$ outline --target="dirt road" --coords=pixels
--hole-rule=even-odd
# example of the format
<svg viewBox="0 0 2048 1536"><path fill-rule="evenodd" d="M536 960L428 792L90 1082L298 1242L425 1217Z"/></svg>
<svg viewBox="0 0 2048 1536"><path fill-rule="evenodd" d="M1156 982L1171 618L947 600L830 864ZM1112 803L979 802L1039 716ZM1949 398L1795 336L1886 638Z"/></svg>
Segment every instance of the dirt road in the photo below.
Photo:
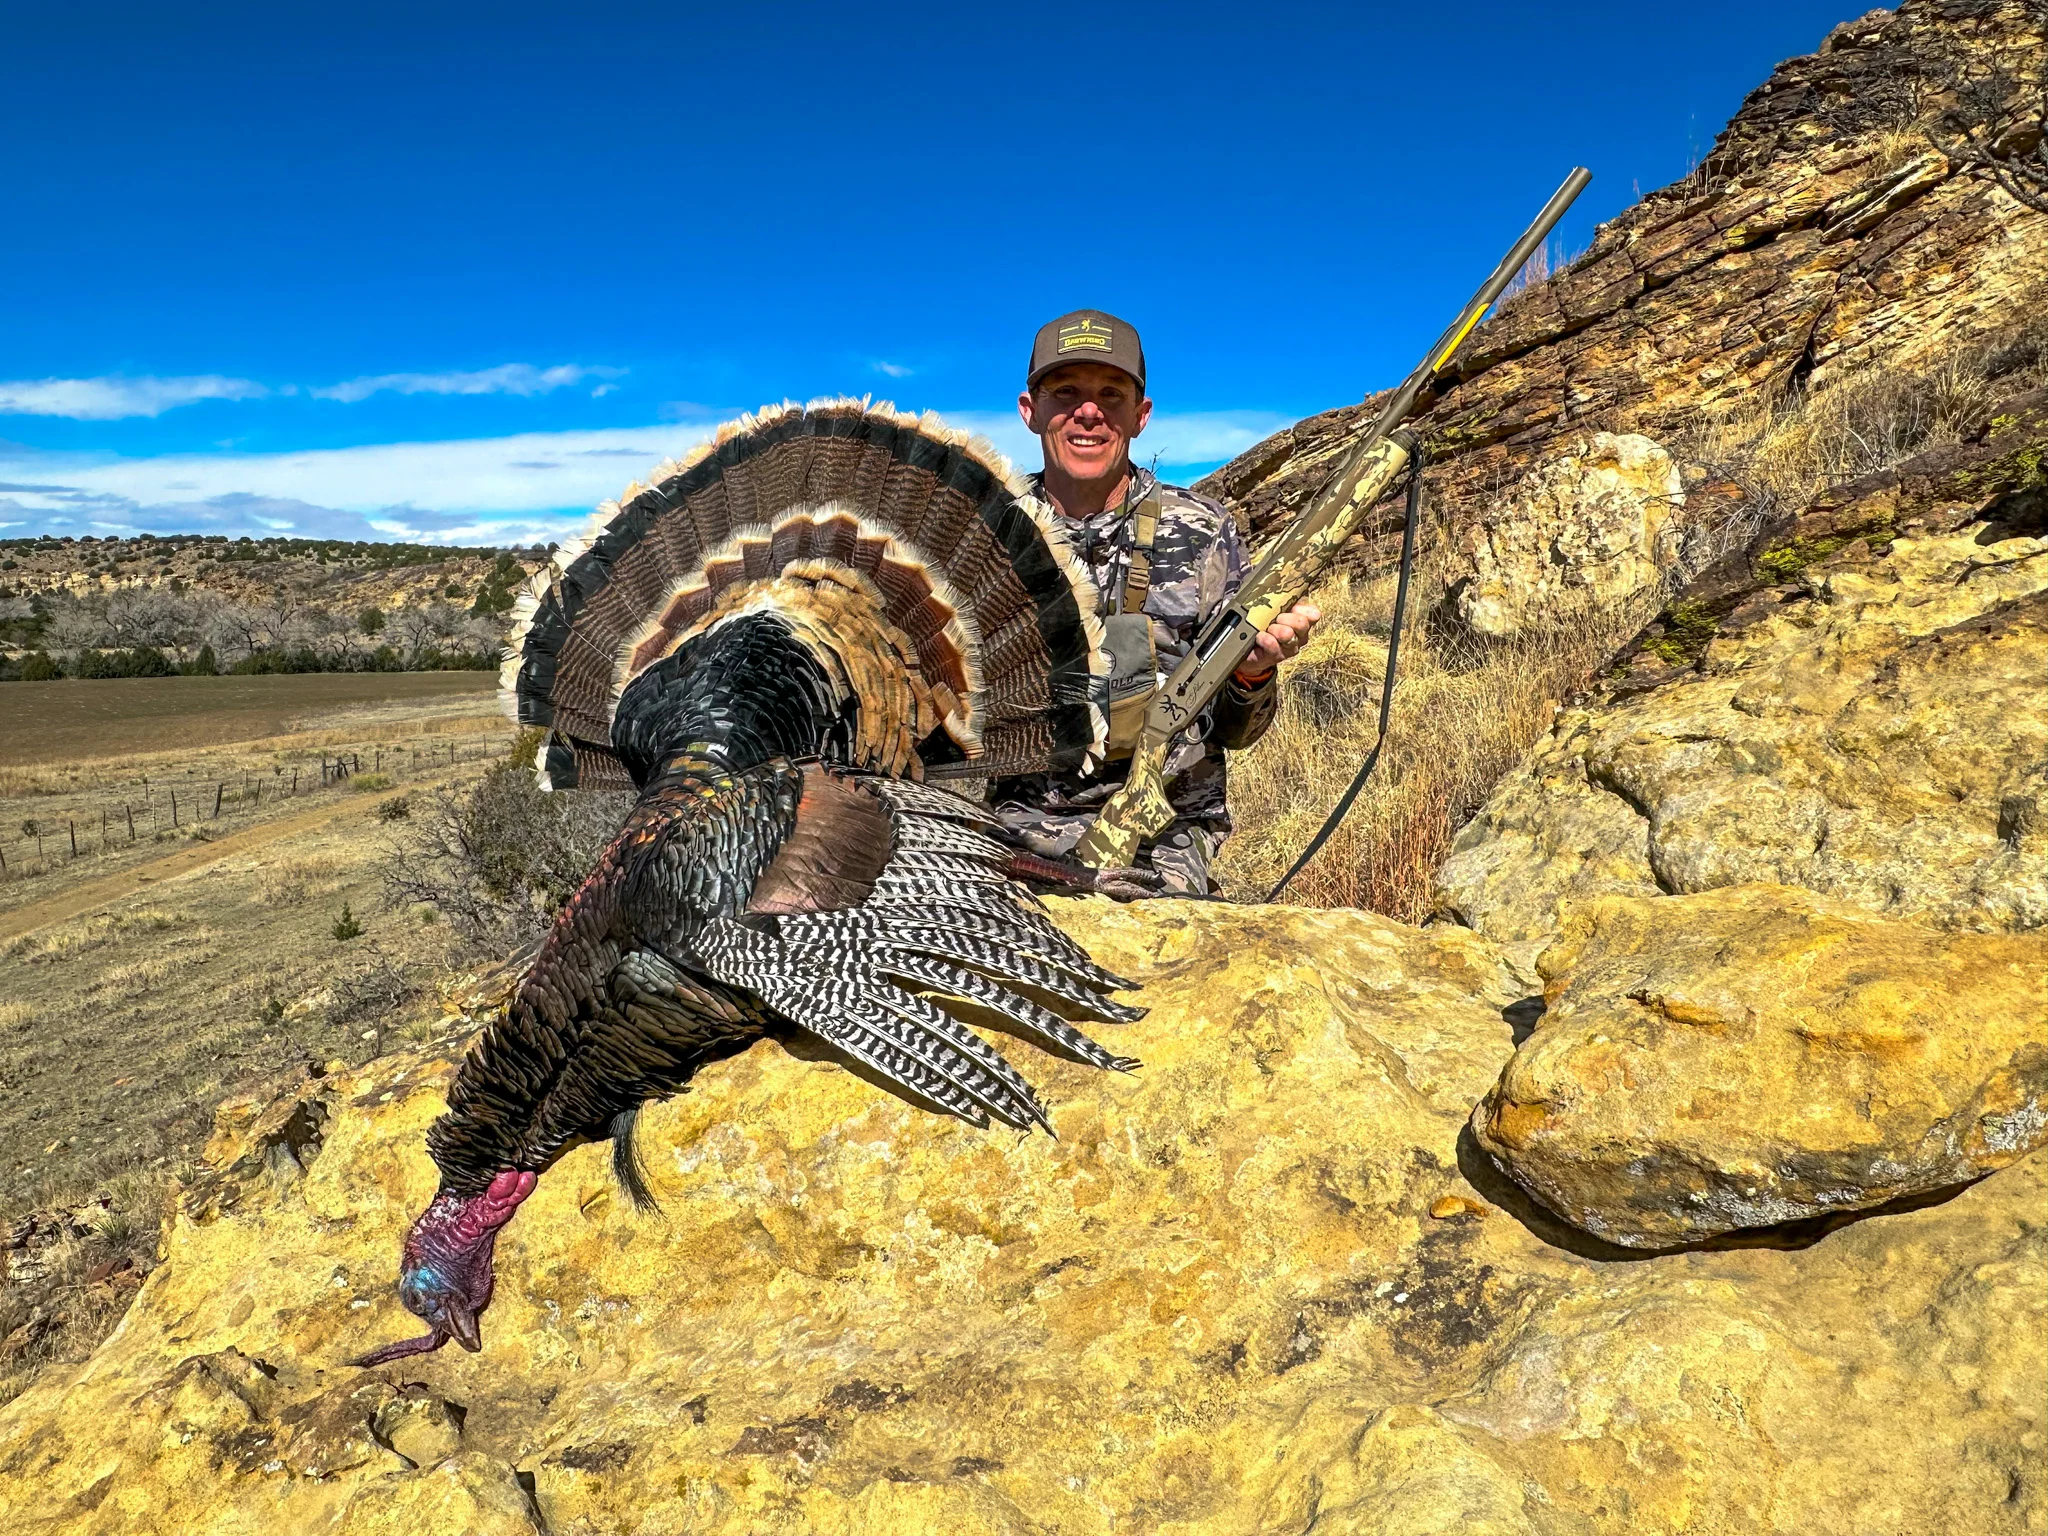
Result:
<svg viewBox="0 0 2048 1536"><path fill-rule="evenodd" d="M0 942L6 942L46 926L85 914L110 902L154 888L174 878L236 855L244 854L350 815L366 819L377 811L377 799L367 796L336 800L208 841L191 843L147 864L83 883L67 891L0 915Z"/></svg>

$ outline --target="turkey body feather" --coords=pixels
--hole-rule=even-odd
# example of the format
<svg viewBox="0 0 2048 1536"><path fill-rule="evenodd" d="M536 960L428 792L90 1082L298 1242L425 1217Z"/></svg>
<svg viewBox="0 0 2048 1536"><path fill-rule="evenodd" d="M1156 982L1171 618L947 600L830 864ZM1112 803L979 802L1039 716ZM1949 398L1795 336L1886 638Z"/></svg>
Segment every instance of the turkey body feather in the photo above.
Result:
<svg viewBox="0 0 2048 1536"><path fill-rule="evenodd" d="M1027 501L994 451L935 422L850 401L751 417L604 512L590 540L564 549L525 599L504 684L517 717L548 729L536 766L547 786L631 781L636 807L556 920L506 1013L468 1052L428 1141L442 1188L407 1236L399 1290L431 1333L363 1357L374 1364L457 1340L477 1348L496 1235L541 1174L571 1146L610 1138L628 1192L647 1196L630 1135L640 1105L683 1088L699 1068L767 1036L796 1037L912 1103L980 1125L1051 1129L1047 1110L1023 1074L967 1021L986 1021L1048 1052L1111 1070L1134 1068L1079 1027L1141 1016L1106 994L1130 987L1057 929L1025 882L1090 888L1095 873L1032 857L978 803L921 781L927 770L1028 771L1088 761L1102 749L1104 658L1091 585L1046 510Z"/></svg>

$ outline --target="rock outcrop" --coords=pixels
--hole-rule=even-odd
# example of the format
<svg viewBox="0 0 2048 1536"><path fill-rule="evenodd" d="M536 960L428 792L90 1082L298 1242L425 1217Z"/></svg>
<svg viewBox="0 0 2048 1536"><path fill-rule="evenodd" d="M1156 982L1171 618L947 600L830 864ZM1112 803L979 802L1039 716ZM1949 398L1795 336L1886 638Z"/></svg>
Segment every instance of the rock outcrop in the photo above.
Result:
<svg viewBox="0 0 2048 1536"><path fill-rule="evenodd" d="M1443 909L1487 936L1535 949L1554 931L1561 904L1599 894L1690 893L1757 880L1793 885L1946 928L2023 930L2048 924L2048 832L2041 821L2048 746L2048 393L1998 406L1975 437L1841 489L1771 527L1683 592L1601 688L1562 713L1529 760L1507 778L1459 835L1437 879Z"/></svg>
<svg viewBox="0 0 2048 1536"><path fill-rule="evenodd" d="M1829 1217L1961 1185L2008 1165L2043 1141L2048 1122L2048 936L1943 935L1918 924L1896 923L1783 886L1748 885L1685 898L1599 898L1570 913L1564 934L1541 958L1549 1011L1472 1117L1478 1143L1530 1193L1586 1231L1628 1247L1667 1247L1775 1224Z"/></svg>
<svg viewBox="0 0 2048 1536"><path fill-rule="evenodd" d="M410 1327L391 1293L399 1234L434 1182L420 1134L440 1108L449 1062L399 1056L323 1079L262 1115L233 1114L165 1230L164 1256L120 1330L93 1356L0 1409L0 1527L10 1532L517 1533L1477 1531L1529 1536L1696 1531L2028 1531L2048 1517L2039 1384L2048 1368L2047 1164L2035 1155L1942 1203L1781 1245L1640 1258L1573 1236L1492 1171L1464 1124L1511 1054L1528 984L1500 948L1459 929L1417 931L1361 914L1165 903L1134 909L1063 902L1060 918L1106 962L1139 977L1153 1013L1117 1037L1147 1064L1126 1078L1037 1060L1060 1139L984 1133L910 1109L840 1070L757 1045L642 1119L661 1218L637 1218L614 1193L601 1147L569 1153L505 1232L483 1354L448 1351L370 1373L339 1362Z"/></svg>
<svg viewBox="0 0 2048 1536"><path fill-rule="evenodd" d="M1906 369L1998 333L2048 293L2048 216L2023 207L1983 174L1948 159L1920 132L1976 80L2003 79L2016 100L2048 67L2047 21L2033 0L1908 0L1835 28L1816 54L1787 61L1741 107L1696 173L1615 216L1568 270L1507 302L1472 336L1419 422L1429 447L1433 501L1456 520L1454 547L1473 524L1494 520L1506 490L1588 432L1639 433L1668 445L1705 411L1764 398L1793 384L1817 388L1875 365ZM1371 401L1310 417L1247 451L1199 487L1228 501L1256 532L1300 506L1379 407ZM1710 516L1711 496L1693 510Z"/></svg>

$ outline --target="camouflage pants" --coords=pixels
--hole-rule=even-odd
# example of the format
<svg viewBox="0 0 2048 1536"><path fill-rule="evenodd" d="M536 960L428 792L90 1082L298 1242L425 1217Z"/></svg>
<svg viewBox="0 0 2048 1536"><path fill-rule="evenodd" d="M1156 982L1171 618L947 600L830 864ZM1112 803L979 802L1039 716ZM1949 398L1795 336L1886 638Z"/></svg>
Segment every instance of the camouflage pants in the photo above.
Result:
<svg viewBox="0 0 2048 1536"><path fill-rule="evenodd" d="M1213 888L1208 869L1222 840L1221 834L1200 823L1182 822L1173 824L1155 845L1139 850L1140 866L1154 869L1163 879L1162 896L1208 895Z"/></svg>

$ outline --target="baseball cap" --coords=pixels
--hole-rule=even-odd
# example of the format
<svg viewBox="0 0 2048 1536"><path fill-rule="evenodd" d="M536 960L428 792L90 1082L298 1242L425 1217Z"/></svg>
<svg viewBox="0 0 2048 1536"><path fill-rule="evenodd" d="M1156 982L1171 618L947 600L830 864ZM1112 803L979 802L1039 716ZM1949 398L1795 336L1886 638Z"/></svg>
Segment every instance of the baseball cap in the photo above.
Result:
<svg viewBox="0 0 2048 1536"><path fill-rule="evenodd" d="M1142 390L1147 379L1141 341L1135 328L1119 318L1094 309L1082 309L1064 315L1040 328L1034 341L1026 381L1027 391L1052 370L1070 363L1091 362L1119 368L1133 376Z"/></svg>

